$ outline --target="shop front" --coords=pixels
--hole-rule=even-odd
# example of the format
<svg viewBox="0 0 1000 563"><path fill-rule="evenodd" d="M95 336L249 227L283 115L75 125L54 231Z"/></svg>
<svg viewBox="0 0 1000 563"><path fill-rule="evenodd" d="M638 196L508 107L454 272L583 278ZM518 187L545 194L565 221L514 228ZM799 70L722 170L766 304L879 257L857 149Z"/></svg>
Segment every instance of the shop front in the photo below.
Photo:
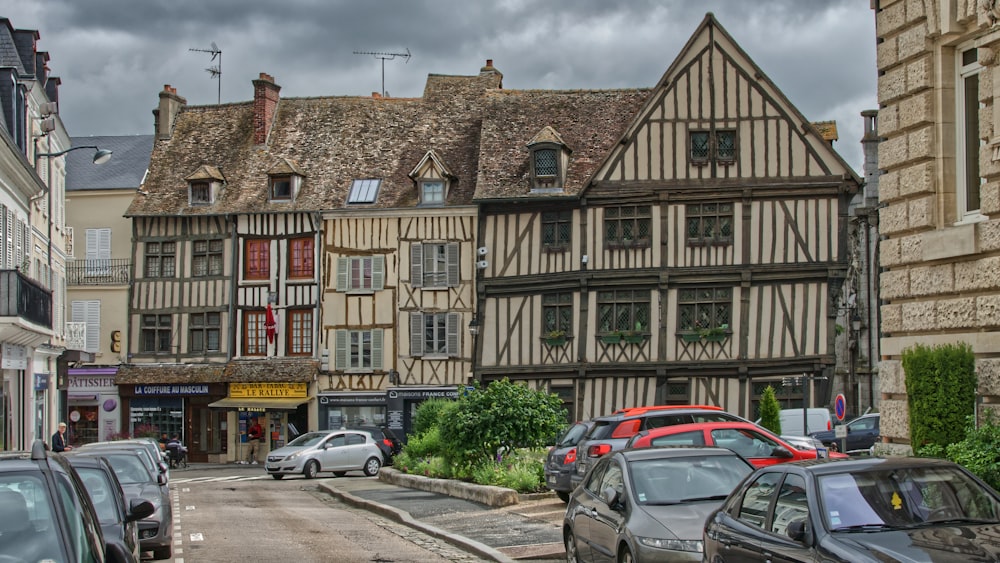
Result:
<svg viewBox="0 0 1000 563"><path fill-rule="evenodd" d="M229 383L228 396L208 404L209 408L217 410L225 419L227 427L236 429L227 435L227 454L222 462L234 462L263 461L269 451L282 447L289 441L308 430L308 382L260 382L256 383ZM251 453L251 430L256 423L263 431L263 438L260 443L261 451Z"/></svg>
<svg viewBox="0 0 1000 563"><path fill-rule="evenodd" d="M69 368L67 379L67 412L65 420L70 444L75 445L110 440L122 434L122 403L115 380L118 367Z"/></svg>
<svg viewBox="0 0 1000 563"><path fill-rule="evenodd" d="M432 398L447 399L456 399L459 395L459 388L452 386L443 386L441 387L405 387L389 388L386 393L387 419L387 427L405 443L408 438L408 434L412 431L413 419L416 408L423 402Z"/></svg>
<svg viewBox="0 0 1000 563"><path fill-rule="evenodd" d="M318 395L318 414L319 430L334 430L342 427L367 425L386 426L387 415L386 392L360 393L326 393Z"/></svg>
<svg viewBox="0 0 1000 563"><path fill-rule="evenodd" d="M195 384L147 384L119 385L123 411L122 432L132 437L147 436L156 438L178 434L188 449L189 460L195 462L215 461L225 456L228 430L225 418L208 408L210 403L225 396L227 385L219 383L199 383Z"/></svg>

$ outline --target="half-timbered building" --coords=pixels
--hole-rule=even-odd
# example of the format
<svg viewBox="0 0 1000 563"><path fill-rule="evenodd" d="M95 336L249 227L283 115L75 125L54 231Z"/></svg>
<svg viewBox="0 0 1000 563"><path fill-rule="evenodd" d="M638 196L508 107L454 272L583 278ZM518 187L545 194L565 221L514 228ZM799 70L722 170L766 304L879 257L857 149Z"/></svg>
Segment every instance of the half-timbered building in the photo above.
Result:
<svg viewBox="0 0 1000 563"><path fill-rule="evenodd" d="M476 200L480 208L478 239L485 263L478 280L477 315L481 330L477 344L476 378L488 382L505 376L560 394L574 419L586 418L630 406L671 403L709 403L748 417L755 416L755 402L766 385L792 387L811 404L827 404L825 380L833 375L836 301L846 269L846 203L861 181L854 172L709 13L656 86L650 90L497 92L484 115Z"/></svg>

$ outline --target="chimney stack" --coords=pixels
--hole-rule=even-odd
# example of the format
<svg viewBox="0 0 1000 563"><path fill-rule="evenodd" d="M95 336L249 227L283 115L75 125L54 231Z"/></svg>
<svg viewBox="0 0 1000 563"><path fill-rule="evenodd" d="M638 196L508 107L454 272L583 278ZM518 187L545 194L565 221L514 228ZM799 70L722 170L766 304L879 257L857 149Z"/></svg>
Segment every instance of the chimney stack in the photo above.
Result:
<svg viewBox="0 0 1000 563"><path fill-rule="evenodd" d="M176 89L167 84L159 94L159 105L157 109L153 110L154 118L154 128L157 139L169 139L172 135L172 131L175 119L182 109L186 104L186 99L178 95Z"/></svg>
<svg viewBox="0 0 1000 563"><path fill-rule="evenodd" d="M503 74L493 66L493 59L487 59L485 66L481 67L479 77L493 77L496 79L496 83L495 87L499 89L503 88L502 84Z"/></svg>
<svg viewBox="0 0 1000 563"><path fill-rule="evenodd" d="M265 73L260 73L259 79L253 80L254 90L253 116L254 122L254 144L263 145L267 140L274 117L279 99L280 86L274 83L274 78Z"/></svg>

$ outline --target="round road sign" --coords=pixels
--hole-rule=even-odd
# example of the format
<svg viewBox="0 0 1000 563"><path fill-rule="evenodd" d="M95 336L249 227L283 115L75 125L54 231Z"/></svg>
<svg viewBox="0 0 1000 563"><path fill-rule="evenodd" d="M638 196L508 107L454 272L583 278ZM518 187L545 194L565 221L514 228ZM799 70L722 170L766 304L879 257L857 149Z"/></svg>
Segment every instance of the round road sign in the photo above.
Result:
<svg viewBox="0 0 1000 563"><path fill-rule="evenodd" d="M835 399L834 404L834 408L836 417L839 421L843 421L845 417L846 413L846 397L842 394L838 394Z"/></svg>

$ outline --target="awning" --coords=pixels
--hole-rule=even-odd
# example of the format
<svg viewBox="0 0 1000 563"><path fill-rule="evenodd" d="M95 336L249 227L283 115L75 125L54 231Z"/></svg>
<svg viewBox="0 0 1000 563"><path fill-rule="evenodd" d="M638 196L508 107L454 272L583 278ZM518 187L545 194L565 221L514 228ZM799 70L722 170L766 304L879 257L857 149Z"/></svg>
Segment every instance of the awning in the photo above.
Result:
<svg viewBox="0 0 1000 563"><path fill-rule="evenodd" d="M237 408L241 407L250 408L279 409L295 409L300 405L309 401L311 398L236 398L228 397L209 404L208 407L221 408Z"/></svg>

